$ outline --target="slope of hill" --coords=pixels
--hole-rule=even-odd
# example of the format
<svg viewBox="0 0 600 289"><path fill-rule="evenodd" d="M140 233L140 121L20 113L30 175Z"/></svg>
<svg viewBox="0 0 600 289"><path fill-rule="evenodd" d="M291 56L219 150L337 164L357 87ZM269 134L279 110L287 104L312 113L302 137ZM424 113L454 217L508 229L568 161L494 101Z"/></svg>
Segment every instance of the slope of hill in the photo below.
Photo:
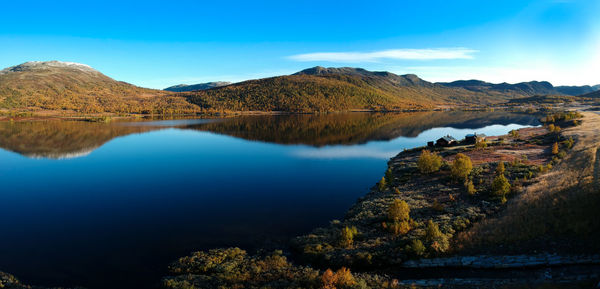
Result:
<svg viewBox="0 0 600 289"><path fill-rule="evenodd" d="M398 75L387 72L373 72L356 68L332 68L314 67L291 75L246 81L222 87L201 91L196 91L185 94L191 102L209 110L256 111L287 111L300 112L333 111L360 109L381 109L385 110L408 109L425 109L443 105L500 103L511 98L525 95L513 95L496 92L473 91L458 87L450 87L425 81L414 75Z"/></svg>
<svg viewBox="0 0 600 289"><path fill-rule="evenodd" d="M219 81L217 82L212 82L196 84L191 85L181 84L169 87L164 89L165 91L180 92L190 91L201 90L209 89L224 86L229 85L232 83L230 82L223 82Z"/></svg>
<svg viewBox="0 0 600 289"><path fill-rule="evenodd" d="M581 95L581 97L594 98L600 98L600 90L598 91L597 91L583 95Z"/></svg>
<svg viewBox="0 0 600 289"><path fill-rule="evenodd" d="M4 69L0 73L0 109L38 111L68 111L82 113L163 113L170 112L174 113L193 112L199 110L196 106L189 104L184 98L175 96L167 92L142 88L123 82L116 81L104 75L98 71L86 65L74 63L54 61L46 62L29 62Z"/></svg>

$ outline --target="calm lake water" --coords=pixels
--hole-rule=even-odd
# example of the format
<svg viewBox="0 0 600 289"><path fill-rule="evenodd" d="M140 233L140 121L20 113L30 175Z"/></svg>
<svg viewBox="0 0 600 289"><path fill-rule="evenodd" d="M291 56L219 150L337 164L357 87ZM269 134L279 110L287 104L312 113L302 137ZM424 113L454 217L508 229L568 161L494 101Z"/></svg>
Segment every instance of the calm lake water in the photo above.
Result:
<svg viewBox="0 0 600 289"><path fill-rule="evenodd" d="M424 113L386 114L354 113L343 114L240 117L220 120L200 119L99 123L68 121L0 122L0 252L0 270L12 273L27 283L69 286L78 285L90 288L152 288L166 272L168 263L195 250L231 246L252 250L259 247L275 248L289 239L342 216L351 205L381 178L387 166L388 159L404 149L420 146L447 134L460 138L471 132L499 135L520 127L539 125L536 116L501 112L428 112Z"/></svg>

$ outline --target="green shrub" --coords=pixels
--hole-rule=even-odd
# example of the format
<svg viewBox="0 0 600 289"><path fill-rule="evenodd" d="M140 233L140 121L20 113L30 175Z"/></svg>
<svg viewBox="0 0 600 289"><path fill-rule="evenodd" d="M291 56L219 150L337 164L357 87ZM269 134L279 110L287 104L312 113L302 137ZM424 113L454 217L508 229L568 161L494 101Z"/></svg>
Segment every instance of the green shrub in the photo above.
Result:
<svg viewBox="0 0 600 289"><path fill-rule="evenodd" d="M427 223L425 233L425 239L429 242L431 242L440 237L442 234L440 230L438 225L430 219Z"/></svg>
<svg viewBox="0 0 600 289"><path fill-rule="evenodd" d="M388 168L385 173L385 178L386 182L388 182L391 186L393 178L393 174L391 168Z"/></svg>
<svg viewBox="0 0 600 289"><path fill-rule="evenodd" d="M389 231L396 236L400 235L404 235L408 233L412 228L409 222L410 221L392 221L394 222L387 223L386 226Z"/></svg>
<svg viewBox="0 0 600 289"><path fill-rule="evenodd" d="M475 188L474 184L473 184L472 180L469 180L465 182L465 188L468 195L475 195L477 191Z"/></svg>
<svg viewBox="0 0 600 289"><path fill-rule="evenodd" d="M357 233L358 233L356 227L350 227L346 226L341 230L340 234L339 243L341 247L345 247L347 248L352 246L353 244L354 238Z"/></svg>
<svg viewBox="0 0 600 289"><path fill-rule="evenodd" d="M428 243L430 248L435 252L444 252L448 250L449 246L449 240L447 236L440 231L437 224L431 220L427 222L425 238Z"/></svg>
<svg viewBox="0 0 600 289"><path fill-rule="evenodd" d="M408 221L410 218L410 208L408 204L403 200L395 199L389 207L388 210L388 219L392 221Z"/></svg>
<svg viewBox="0 0 600 289"><path fill-rule="evenodd" d="M423 256L426 250L426 248L421 240L417 239L413 239L409 245L407 245L406 249L409 254L415 257L419 257Z"/></svg>
<svg viewBox="0 0 600 289"><path fill-rule="evenodd" d="M429 174L438 171L442 165L442 159L439 155L435 153L431 153L431 152L427 150L423 150L417 162L417 165L420 172L424 174Z"/></svg>
<svg viewBox="0 0 600 289"><path fill-rule="evenodd" d="M461 153L458 153L455 157L453 164L452 162L451 170L451 174L454 179L458 181L462 181L466 180L471 171L473 166L472 165L471 159L467 156Z"/></svg>
<svg viewBox="0 0 600 289"><path fill-rule="evenodd" d="M382 177L378 184L378 187L379 191L384 192L387 187L387 183L385 177Z"/></svg>
<svg viewBox="0 0 600 289"><path fill-rule="evenodd" d="M505 195L510 192L510 188L511 188L510 184L506 177L502 174L500 174L495 177L492 183L492 194L496 196L501 197L502 202L506 202Z"/></svg>
<svg viewBox="0 0 600 289"><path fill-rule="evenodd" d="M505 167L504 162L500 161L498 164L497 168L496 169L496 175L504 174L505 170Z"/></svg>

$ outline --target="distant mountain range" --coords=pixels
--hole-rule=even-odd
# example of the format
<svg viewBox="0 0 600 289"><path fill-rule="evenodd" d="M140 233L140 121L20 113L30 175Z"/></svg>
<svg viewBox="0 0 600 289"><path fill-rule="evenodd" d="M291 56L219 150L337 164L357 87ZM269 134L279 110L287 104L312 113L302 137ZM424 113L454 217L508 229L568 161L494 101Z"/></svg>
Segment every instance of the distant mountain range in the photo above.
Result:
<svg viewBox="0 0 600 289"><path fill-rule="evenodd" d="M513 84L504 83L494 84L476 80L463 80L446 83L434 83L426 81L413 74L399 75L388 72L374 72L359 68L335 68L313 67L294 74L234 83L216 82L192 85L178 85L162 90L147 89L111 79L87 65L65 62L50 61L46 62L30 62L0 70L0 111L52 111L56 113L151 113L160 114L238 111L271 111L304 112L359 110L395 110L428 109L442 106L467 105L481 105L507 102L514 99L542 95L577 95L582 92L594 96L600 86L554 86L548 82L536 81Z"/></svg>
<svg viewBox="0 0 600 289"><path fill-rule="evenodd" d="M443 105L486 104L501 103L513 99L538 95L574 93L578 89L584 92L595 89L591 87L555 87L548 82L528 82L513 84L504 83L493 84L477 80L458 81L447 83L434 83L426 81L413 74L399 75L388 72L374 72L359 68L327 68L317 66L289 75L242 82L207 90L190 92L190 101L204 108L240 110L271 110L308 112L359 109L425 109Z"/></svg>
<svg viewBox="0 0 600 289"><path fill-rule="evenodd" d="M224 86L231 84L231 82L225 82L219 81L217 82L210 82L191 85L181 84L169 87L164 89L165 91L180 92L209 89Z"/></svg>
<svg viewBox="0 0 600 289"><path fill-rule="evenodd" d="M550 83L545 81L535 81L512 84L505 83L495 84L477 80L461 80L447 83L439 83L439 84L450 87L458 87L477 92L482 92L495 91L501 93L506 93L517 94L525 96L546 95L567 95L576 96L600 90L600 85L592 86L554 86Z"/></svg>

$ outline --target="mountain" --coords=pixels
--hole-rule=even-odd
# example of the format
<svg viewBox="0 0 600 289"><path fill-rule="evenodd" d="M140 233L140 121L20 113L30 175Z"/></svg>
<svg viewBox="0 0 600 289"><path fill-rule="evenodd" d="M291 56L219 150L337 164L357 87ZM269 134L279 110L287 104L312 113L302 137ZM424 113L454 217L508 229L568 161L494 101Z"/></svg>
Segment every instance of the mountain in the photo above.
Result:
<svg viewBox="0 0 600 289"><path fill-rule="evenodd" d="M218 81L220 82L213 82L203 83L191 85L181 84L169 87L164 89L165 91L180 92L199 90L203 90L224 86L229 85L232 83L230 82L224 82Z"/></svg>
<svg viewBox="0 0 600 289"><path fill-rule="evenodd" d="M426 109L443 105L500 103L512 98L526 96L522 94L509 95L493 91L473 91L458 87L450 87L426 81L412 74L398 75L388 72L373 72L358 68L335 68L313 67L290 75L247 81L207 90L189 92L185 94L191 102L207 110L256 111L281 111L304 112L379 109Z"/></svg>
<svg viewBox="0 0 600 289"><path fill-rule="evenodd" d="M585 86L559 86L555 87L556 90L562 94L576 96L585 94L600 90L600 85L592 86L587 85Z"/></svg>
<svg viewBox="0 0 600 289"><path fill-rule="evenodd" d="M600 98L600 90L590 93L582 95L581 96L581 97L592 98Z"/></svg>
<svg viewBox="0 0 600 289"><path fill-rule="evenodd" d="M10 67L0 71L0 110L51 111L63 111L81 113L132 113L193 112L199 110L196 106L188 103L185 98L177 96L167 92L137 87L133 85L115 80L86 65L70 62L48 61L44 62L34 61Z"/></svg>
<svg viewBox="0 0 600 289"><path fill-rule="evenodd" d="M494 92L519 96L547 95L548 94L559 94L551 83L544 81L540 82L536 81L513 84L505 83L495 84L477 80L461 80L447 83L438 83L448 87L463 88L470 91L479 92Z"/></svg>
<svg viewBox="0 0 600 289"><path fill-rule="evenodd" d="M30 62L0 70L0 113L13 112L42 112L46 114L83 113L140 113L171 114L213 112L258 111L313 112L360 110L418 110L460 105L482 105L507 102L513 99L541 95L558 95L563 94L547 82L528 82L513 84L504 83L494 84L476 80L464 80L447 83L434 83L426 81L413 74L399 75L389 72L369 71L364 69L347 67L337 68L313 67L294 74L254 80L226 85L220 82L186 86L181 85L169 88L178 92L142 88L115 80L86 65L67 62L50 61L46 62ZM563 91L575 92L575 88L562 87Z"/></svg>
<svg viewBox="0 0 600 289"><path fill-rule="evenodd" d="M596 91L600 89L600 85L592 87L588 85L584 86L554 86L550 83L545 81L538 81L524 82L513 84L505 83L495 84L479 80L458 80L458 81L443 83L437 83L448 87L461 88L476 92L494 92L518 96L558 95L565 95L576 96Z"/></svg>
<svg viewBox="0 0 600 289"><path fill-rule="evenodd" d="M306 69L294 74L295 75L310 75L321 76L344 75L372 79L386 80L398 86L410 86L433 87L436 85L423 80L414 74L398 75L384 71L375 72L366 70L361 68L352 68L348 67L336 68L326 68L318 66L312 68Z"/></svg>

